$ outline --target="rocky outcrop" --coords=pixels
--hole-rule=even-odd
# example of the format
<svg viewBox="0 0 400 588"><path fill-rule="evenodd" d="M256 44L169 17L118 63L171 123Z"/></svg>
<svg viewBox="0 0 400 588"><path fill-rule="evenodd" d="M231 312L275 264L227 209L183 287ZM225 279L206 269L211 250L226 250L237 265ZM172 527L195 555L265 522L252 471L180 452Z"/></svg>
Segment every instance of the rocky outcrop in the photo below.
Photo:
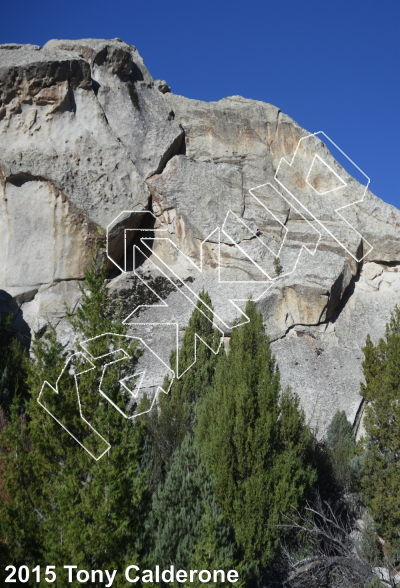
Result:
<svg viewBox="0 0 400 588"><path fill-rule="evenodd" d="M144 180L163 166L166 159L178 150L183 131L171 118L169 105L158 90L135 48L119 41L86 40L81 42L50 41L40 52L22 46L16 51L7 46L0 51L0 246L3 253L0 259L0 279L4 289L25 289L58 280L82 278L89 245L99 237L105 238L107 225L123 210L133 210L137 212L125 219L125 228L138 226L144 210L149 207L149 192ZM122 245L117 234L112 245L118 252Z"/></svg>
<svg viewBox="0 0 400 588"><path fill-rule="evenodd" d="M118 40L83 39L78 41L51 40L42 48L9 44L0 48L0 309L15 312L17 328L40 334L52 321L64 346L74 345L74 336L65 317L64 301L72 307L79 303L79 284L93 242L99 243L101 256L109 255L110 296L120 295L131 318L130 334L142 338L158 358L146 352L140 360L147 377L144 387L152 395L162 382L170 352L185 330L196 293L204 287L210 292L216 312L216 324L226 342L249 294L257 301L285 383L298 392L311 423L323 433L336 409L344 409L356 427L362 411L359 393L362 349L368 331L375 341L382 335L391 310L400 298L400 212L370 193L366 176L353 176L354 169L335 160L335 147L324 135L311 135L275 106L236 96L209 103L174 95L165 80L153 80L136 48ZM159 298L163 305L145 307ZM138 246L133 258L131 244Z"/></svg>
<svg viewBox="0 0 400 588"><path fill-rule="evenodd" d="M178 150L184 134L182 129L174 120L174 114L153 80L136 48L116 40L111 42L91 39L77 41L49 41L42 49L49 51L65 50L77 52L91 64L92 84L98 101L101 106L109 126L116 138L120 141L142 178L146 178L162 170L167 160Z"/></svg>
<svg viewBox="0 0 400 588"><path fill-rule="evenodd" d="M359 396L360 383L363 379L361 362L364 358L362 351L368 332L376 343L384 334L386 323L395 304L400 304L400 265L388 265L371 262L363 265L360 272L352 281L330 319L316 326L304 325L296 325L287 332L286 336L275 341L272 346L281 369L283 385L290 385L300 393L303 405L313 425L319 427L322 434L336 410L345 410L350 421L355 423L357 430L360 423L363 410Z"/></svg>
<svg viewBox="0 0 400 588"><path fill-rule="evenodd" d="M8 43L4 44L0 44L0 50L14 50L18 49L33 50L40 50L41 48L40 46L31 44L23 44L11 43Z"/></svg>

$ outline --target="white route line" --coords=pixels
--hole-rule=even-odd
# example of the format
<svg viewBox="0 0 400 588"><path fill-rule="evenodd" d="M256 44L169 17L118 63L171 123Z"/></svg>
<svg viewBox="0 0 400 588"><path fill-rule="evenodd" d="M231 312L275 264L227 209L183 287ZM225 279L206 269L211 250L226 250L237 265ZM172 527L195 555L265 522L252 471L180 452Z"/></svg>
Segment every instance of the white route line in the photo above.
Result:
<svg viewBox="0 0 400 588"><path fill-rule="evenodd" d="M133 260L135 264L136 250L146 257L147 263L153 265L195 308L199 300L213 315L213 324L220 334L220 343L216 352L195 332L194 361L179 375L179 347L178 343L179 329L179 322L152 322L148 323L132 322L132 318L139 308L161 307L165 308L169 305L149 286L135 270L131 272L159 299L160 303L152 304L139 304L123 321L124 325L137 326L174 326L176 333L176 359L177 365L175 373L145 342L141 337L108 333L96 336L80 343L86 354L78 351L69 357L57 380L55 388L45 380L37 401L74 439L82 447L97 461L110 450L110 445L90 424L83 416L81 406L77 377L82 374L95 368L94 361L114 355L121 350L125 356L104 364L99 386L99 392L121 415L130 420L151 411L161 391L167 394L170 390L174 378L180 378L197 362L197 344L201 341L216 355L221 347L224 331L214 322L217 321L229 330L229 325L222 319L177 275L175 271L152 250L146 241L168 241L198 272L203 273L203 246L207 243L214 243L211 237L216 235L215 244L218 250L218 262L217 266L218 284L266 284L266 289L255 299L256 303L273 285L277 280L289 275L296 270L303 248L313 257L323 236L300 211L280 192L269 182L248 190L251 195L282 228L284 235L277 254L233 211L229 210L221 227L217 227L200 243L200 267L190 258L168 237L141 237L140 241L148 253L133 245ZM277 169L274 179L309 215L357 261L361 261L373 248L338 211L362 202L371 179L324 133L320 131L300 139L290 163L282 156ZM311 213L303 203L298 200L278 178L279 167L284 162L291 167L295 160L301 141L320 134L324 135L368 180L361 199L334 210L371 249L359 260ZM137 340L164 365L171 377L167 392L159 385L148 410L130 417L125 414L101 389L106 368L111 365L131 357L121 348L99 357L93 357L87 349L88 344L92 341L107 335ZM292 270L275 277L270 276L235 240L226 230L227 217L232 214L275 258L279 257L284 246L289 230L279 219L253 192L265 186L269 186L294 209L318 236L315 247L311 249L303 244L300 250ZM81 418L108 447L99 457L94 456L45 406L40 400L45 386L49 386L55 393L59 394L58 383L72 358L80 355L92 365L89 369L74 375ZM221 232L248 258L267 279L263 280L221 280ZM329 165L317 153L314 157L306 178L307 183L317 194L322 195L342 188L347 185ZM317 157L344 185L322 193L320 193L307 181ZM127 245L127 232L136 230L153 232L156 234L168 232L166 227L154 229L124 229L124 267L120 266L109 254L109 233L120 217L128 218L133 214L150 214L156 218L149 210L123 211L107 226L106 245L106 255L121 272L126 273ZM124 378L118 381L132 396L137 396L142 385L146 371L144 370ZM249 322L249 318L236 302L246 302L247 299L227 299L237 309L242 317L242 321L234 326L236 328ZM126 386L125 381L140 377L140 382L134 386L135 393ZM155 259L179 281L180 287L153 260ZM209 320L203 309L197 308Z"/></svg>
<svg viewBox="0 0 400 588"><path fill-rule="evenodd" d="M101 359L119 351L124 351L125 357L119 359L108 363L104 365L101 378L100 380L99 389L100 394L106 398L125 418L132 420L137 417L150 411L153 406L155 398L157 397L160 391L162 391L167 394L169 391L176 373L153 351L141 337L129 335L123 335L107 332L82 342L79 344L93 361ZM108 354L94 358L90 353L87 348L90 342L98 339L106 335L140 342L146 349L162 363L168 373L172 375L171 381L167 391L166 391L160 386L158 386L150 409L141 413L138 413L129 417L119 409L119 407L103 392L101 388L104 377L105 370L108 366L121 360L131 358L121 347Z"/></svg>
<svg viewBox="0 0 400 588"><path fill-rule="evenodd" d="M249 190L250 193L255 200L271 215L272 215L285 230L285 235L278 253L276 257L280 255L286 239L288 231L287 227L274 215L254 193L253 190L256 190L265 186L269 186L273 190L286 201L289 206L294 209L296 213L302 217L302 218L318 236L318 240L313 250L306 246L308 245L303 244L299 251L299 253L294 266L292 270L273 279L277 280L289 275L295 271L304 248L310 255L314 256L322 237L321 233L315 229L315 228L305 216L290 203L284 195L279 192L270 182L257 186Z"/></svg>
<svg viewBox="0 0 400 588"><path fill-rule="evenodd" d="M319 195L324 195L336 190L344 188L347 185L343 180L327 163L323 161L319 155L315 155L306 178L306 183ZM341 183L342 185L336 187L331 189L324 192L320 192L309 183L308 179L314 166L315 162L316 159L320 159L318 160L329 169L338 179Z"/></svg>
<svg viewBox="0 0 400 588"><path fill-rule="evenodd" d="M172 384L174 377L174 372L162 359L158 357L146 343L140 337L136 337L107 332L79 343L86 353L78 352L69 356L57 380L55 388L48 381L44 381L37 400L42 407L80 446L88 452L91 457L97 461L107 453L111 447L109 443L105 440L83 415L77 377L89 371L93 370L97 366L92 362L122 352L124 357L104 364L99 386L99 393L118 410L119 413L127 419L132 420L137 417L151 411L160 391L168 393ZM120 409L101 389L105 371L108 366L131 357L124 349L119 348L109 353L96 357L90 354L86 347L90 342L106 335L110 335L139 341L154 355L160 360L167 370L172 376L169 388L166 392L159 386L158 386L149 409L140 413L135 414L130 417L123 413ZM98 458L74 436L41 401L42 394L46 385L50 387L58 396L59 393L58 384L68 365L74 357L81 357L88 363L93 366L74 375L80 417L92 430L108 447ZM132 394L126 386L121 382L124 387Z"/></svg>
<svg viewBox="0 0 400 588"><path fill-rule="evenodd" d="M372 251L373 247L343 216L339 211L350 207L363 201L370 182L370 178L333 142L324 132L320 131L319 132L302 137L297 144L295 152L290 163L283 157L281 159L277 168L274 179L291 195L302 208L306 210L309 215L352 257L355 261L360 262ZM292 167L296 157L301 142L311 137L315 137L320 134L324 135L364 176L368 180L361 198L348 204L335 209L335 212L370 248L359 260L353 254L328 228L297 198L290 191L278 178L279 168L284 161L288 166ZM327 167L329 166L320 158ZM341 190L344 187L340 187Z"/></svg>
<svg viewBox="0 0 400 588"><path fill-rule="evenodd" d="M137 395L137 391L135 394L136 387L138 391L139 390L141 386L145 373L146 375L146 370L142 370L144 371L135 372L135 374L127 376L119 381L119 382L132 397L136 397ZM135 385L132 391L125 383L128 380L134 379L132 378L135 378ZM136 380L137 378L139 381L139 385L137 385Z"/></svg>
<svg viewBox="0 0 400 588"><path fill-rule="evenodd" d="M40 392L37 401L42 407L80 446L88 452L91 457L97 461L110 450L111 446L92 426L84 417L82 413L77 376L87 372L95 368L94 364L80 352L77 352L69 357L57 380L55 388L46 380L43 384ZM81 418L108 447L98 458L94 455L54 416L40 400L44 389L47 384L57 395L59 394L58 385L59 381L66 369L72 358L77 356L81 356L92 365L92 367L77 374L74 374L79 410Z"/></svg>

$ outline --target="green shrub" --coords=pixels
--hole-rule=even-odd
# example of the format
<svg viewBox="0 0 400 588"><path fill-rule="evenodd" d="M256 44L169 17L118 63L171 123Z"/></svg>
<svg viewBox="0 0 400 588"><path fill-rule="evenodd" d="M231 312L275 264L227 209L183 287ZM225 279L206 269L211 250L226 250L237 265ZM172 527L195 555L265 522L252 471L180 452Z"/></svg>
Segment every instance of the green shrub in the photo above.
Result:
<svg viewBox="0 0 400 588"><path fill-rule="evenodd" d="M113 344L131 356L129 362L111 362L106 372L102 372L102 365L82 372L79 360L74 367L82 373L78 376L82 410L90 419L92 426L103 436L102 440L80 417L75 377L69 370L64 370L57 395L49 385L43 389L42 402L74 433L75 439L39 405L37 399L45 380L54 386L66 362L66 354L52 327L34 346L35 358L28 367L30 398L22 408L16 395L11 406L9 423L0 434L4 490L9 500L0 500L0 548L3 540L8 550L7 561L16 565L45 565L49 562L60 568L60 585L65 585L63 564L70 562L84 569L120 569L136 557L136 541L141 536L146 507L145 494L145 474L138 472L143 442L143 426L127 419L99 394L100 376L104 393L114 400L122 412L127 400L120 393L119 380L134 371L138 355L134 348L119 337L113 339L109 332L125 334L126 330L115 310L110 307L104 274L98 274L93 265L85 273L87 290L82 299L80 309L69 317L83 339L93 337L88 350L95 358L107 354ZM96 461L77 442L90 449L107 446L104 439L112 445L106 455ZM126 585L118 577L113 586ZM75 580L70 586L80 586Z"/></svg>
<svg viewBox="0 0 400 588"><path fill-rule="evenodd" d="M335 483L337 490L346 492L350 490L352 485L352 470L350 466L350 460L354 457L356 446L351 424L347 419L345 411L337 411L334 416L327 430L326 441L327 456L331 469L331 474Z"/></svg>
<svg viewBox="0 0 400 588"><path fill-rule="evenodd" d="M337 411L332 419L331 423L328 427L326 436L328 444L334 447L340 445L351 446L355 445L355 443L351 424L348 420L345 411Z"/></svg>
<svg viewBox="0 0 400 588"><path fill-rule="evenodd" d="M12 325L12 314L2 318L0 314L0 405L7 413L16 392L22 398L27 398L27 392L26 381L27 373L27 352L22 346Z"/></svg>
<svg viewBox="0 0 400 588"><path fill-rule="evenodd" d="M152 511L146 525L154 541L154 546L152 558L155 563L166 566L173 564L178 568L189 569L191 560L195 551L195 546L201 543L203 539L205 522L212 526L218 551L214 556L227 561L233 561L235 554L235 543L232 525L225 518L221 509L217 503L213 488L212 478L206 466L201 460L198 448L194 442L192 436L188 434L173 456L165 480L154 494L152 502Z"/></svg>
<svg viewBox="0 0 400 588"><path fill-rule="evenodd" d="M363 351L365 358L363 362L364 374L366 383L361 385L361 393L367 402L364 420L368 436L364 441L365 456L361 485L369 511L374 520L381 535L387 540L400 539L400 376L400 309L396 306L386 327L385 338L380 340L375 346L368 335Z"/></svg>
<svg viewBox="0 0 400 588"><path fill-rule="evenodd" d="M199 300L193 312L183 338L182 345L179 351L178 368L179 377L174 378L171 386L167 376L164 381L162 389L166 390L170 387L168 394L161 394L159 398L159 411L152 411L140 418L145 422L147 438L145 445L142 467L149 470L150 491L154 491L164 479L172 456L179 447L187 434L193 434L197 416L197 402L207 392L213 381L217 357L216 352L220 345L219 332L215 332L213 325L213 309L210 297L207 292L202 291L199 296ZM170 354L170 362L171 370L177 371L177 358L175 348ZM149 400L145 396L141 403L139 412L145 412L150 406Z"/></svg>
<svg viewBox="0 0 400 588"><path fill-rule="evenodd" d="M279 538L278 526L282 520L282 513L288 513L292 507L299 508L316 480L316 472L310 460L311 435L305 423L305 416L299 405L299 399L288 390L281 392L279 375L263 325L261 314L257 311L254 302L249 301L245 311L250 320L239 329L233 329L228 355L221 354L216 368L215 383L199 403L198 422L196 433L202 456L209 466L215 482L215 491L220 505L232 520L238 542L243 548L248 561L260 561L267 565L273 559Z"/></svg>

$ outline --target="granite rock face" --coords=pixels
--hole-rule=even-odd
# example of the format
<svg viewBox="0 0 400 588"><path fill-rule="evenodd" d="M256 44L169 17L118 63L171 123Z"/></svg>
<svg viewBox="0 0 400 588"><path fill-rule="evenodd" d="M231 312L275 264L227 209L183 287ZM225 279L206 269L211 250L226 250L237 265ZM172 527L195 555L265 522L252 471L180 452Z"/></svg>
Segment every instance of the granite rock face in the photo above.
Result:
<svg viewBox="0 0 400 588"><path fill-rule="evenodd" d="M360 423L363 410L359 397L360 382L363 378L361 363L364 359L362 348L369 332L374 343L384 336L386 323L395 304L400 302L400 271L397 265L383 265L371 262L364 264L359 274L351 283L337 307L331 319L315 326L297 325L290 329L286 336L273 342L272 346L282 373L282 383L300 391L303 405L313 425L318 425L320 432L324 432L336 410L345 410L350 421L355 423L357 430Z"/></svg>
<svg viewBox="0 0 400 588"><path fill-rule="evenodd" d="M147 375L142 388L153 396L162 383L171 349L182 337L198 293L203 287L209 291L215 308L215 323L226 343L235 322L244 320L241 311L250 294L261 311L283 379L300 397L311 423L323 434L335 411L344 409L357 429L362 411L359 389L363 345L368 331L375 341L382 336L391 311L400 298L400 212L371 193L366 176L353 176L353 168L337 158L334 147L324 135L312 135L273 105L236 96L209 103L174 95L165 80L153 80L136 48L117 39L111 40L51 40L43 47L12 44L0 46L0 310L14 313L16 326L27 333L42 333L51 321L65 347L77 344L65 316L64 301L73 309L81 299L79 286L92 244L99 243L101 256L109 255L110 297L121 295L133 336L141 337L154 353L144 353L140 362ZM164 305L151 306L160 296Z"/></svg>
<svg viewBox="0 0 400 588"><path fill-rule="evenodd" d="M119 41L105 41L89 39L78 41L49 41L43 49L49 51L65 50L77 52L90 63L93 88L112 132L119 140L142 177L146 178L162 170L167 160L178 150L184 134L182 129L174 119L174 114L144 64L136 48Z"/></svg>
<svg viewBox="0 0 400 588"><path fill-rule="evenodd" d="M144 210L149 206L149 191L144 181L149 174L156 172L167 158L178 150L183 131L171 118L169 105L153 83L152 79L136 49L122 42L87 40L80 42L51 41L40 51L22 46L18 50L0 49L0 246L3 253L0 259L0 278L2 285L11 288L27 288L56 280L81 278L89 245L100 235L104 238L107 226L123 209L136 211L124 223L131 228L138 226ZM120 245L117 234L114 246L118 252Z"/></svg>

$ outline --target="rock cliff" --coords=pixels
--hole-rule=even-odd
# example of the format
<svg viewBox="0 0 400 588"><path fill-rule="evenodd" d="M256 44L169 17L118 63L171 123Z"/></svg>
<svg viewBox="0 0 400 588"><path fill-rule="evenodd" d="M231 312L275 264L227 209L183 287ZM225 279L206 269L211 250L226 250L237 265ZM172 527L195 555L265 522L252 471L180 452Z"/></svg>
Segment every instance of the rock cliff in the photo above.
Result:
<svg viewBox="0 0 400 588"><path fill-rule="evenodd" d="M122 298L127 317L139 306L129 333L142 338L158 357L146 352L141 360L147 374L144 388L153 395L161 384L170 352L181 336L190 315L195 294L204 287L210 292L216 312L216 323L227 340L235 321L242 320L243 300L251 295L261 310L283 379L300 397L310 421L322 435L335 411L344 409L357 429L362 411L360 391L362 347L369 332L375 342L382 335L391 311L400 298L400 212L370 193L367 178L349 161L342 165L335 158L335 146L323 134L312 135L273 105L236 96L209 103L174 95L165 81L153 80L136 48L119 40L84 39L77 41L50 40L44 47L11 44L0 46L0 305L2 312L13 311L16 325L21 331L41 333L51 321L66 348L75 342L65 318L65 302L72 308L79 304L79 285L91 246L97 241L102 256L108 255L110 296Z"/></svg>

